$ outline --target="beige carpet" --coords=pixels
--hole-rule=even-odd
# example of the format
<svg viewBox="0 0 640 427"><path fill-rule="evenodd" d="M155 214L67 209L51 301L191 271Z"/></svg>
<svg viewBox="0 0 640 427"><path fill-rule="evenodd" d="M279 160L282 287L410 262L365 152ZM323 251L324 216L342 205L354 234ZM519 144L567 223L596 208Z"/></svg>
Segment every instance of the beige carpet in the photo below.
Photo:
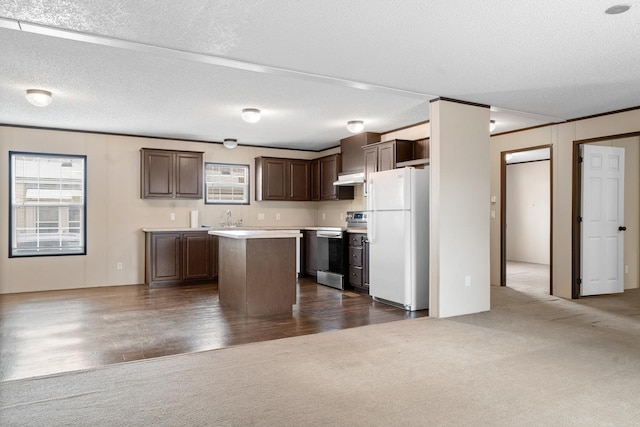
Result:
<svg viewBox="0 0 640 427"><path fill-rule="evenodd" d="M523 262L508 261L506 266L507 286L527 291L540 292L550 295L550 266L546 264L527 263Z"/></svg>
<svg viewBox="0 0 640 427"><path fill-rule="evenodd" d="M491 312L441 320L422 318L240 346L232 348L119 364L97 369L0 383L0 425L86 425L115 426L120 425L305 426L546 425L553 426L578 425L640 426L640 292L636 290L620 295L585 298L576 303L527 290L493 287Z"/></svg>

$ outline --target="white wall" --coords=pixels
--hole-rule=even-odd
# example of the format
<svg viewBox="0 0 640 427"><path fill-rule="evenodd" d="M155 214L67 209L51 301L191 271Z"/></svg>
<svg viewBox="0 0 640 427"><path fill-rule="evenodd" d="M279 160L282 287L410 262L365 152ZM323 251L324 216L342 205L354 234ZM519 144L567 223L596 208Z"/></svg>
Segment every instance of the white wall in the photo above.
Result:
<svg viewBox="0 0 640 427"><path fill-rule="evenodd" d="M541 264L550 264L550 161L541 161L512 164L507 165L506 191L507 211L506 218L507 227L506 232L507 254L507 260Z"/></svg>
<svg viewBox="0 0 640 427"><path fill-rule="evenodd" d="M231 209L234 220L243 219L244 224L256 226L302 226L317 225L319 211L327 213L321 224L343 226L345 219L340 217L348 207L357 206L360 201L334 202L255 202L254 158L260 155L312 159L339 150L335 149L320 153L239 146L231 151L220 144L199 143L184 141L8 127L0 127L0 176L8 177L8 151L15 151L78 154L87 156L87 256L8 258L8 179L0 187L0 241L5 243L0 246L0 293L136 284L144 283L144 235L141 228L188 227L190 210L198 210L200 224L214 225L224 221L226 209ZM198 151L203 151L205 161L250 164L251 204L239 206L223 205L205 205L203 200L156 200L140 198L140 151L142 147ZM118 262L123 262L123 271L115 269ZM263 221L258 220L258 213L266 215ZM170 220L170 213L176 213L175 221Z"/></svg>
<svg viewBox="0 0 640 427"><path fill-rule="evenodd" d="M489 109L443 100L430 103L431 133L430 145L431 161L430 210L430 317L447 317L490 310L489 231L490 173L489 152ZM468 276L470 280L470 286L466 286Z"/></svg>
<svg viewBox="0 0 640 427"><path fill-rule="evenodd" d="M500 166L501 152L545 145L552 145L552 204L553 208L552 219L552 278L554 295L571 299L572 237L572 165L574 141L592 138L597 138L636 132L640 132L640 109L639 109L582 120L559 124L491 137L491 194L496 196L498 201L492 209L500 213ZM491 284L500 285L500 217L496 214L496 218L491 220Z"/></svg>

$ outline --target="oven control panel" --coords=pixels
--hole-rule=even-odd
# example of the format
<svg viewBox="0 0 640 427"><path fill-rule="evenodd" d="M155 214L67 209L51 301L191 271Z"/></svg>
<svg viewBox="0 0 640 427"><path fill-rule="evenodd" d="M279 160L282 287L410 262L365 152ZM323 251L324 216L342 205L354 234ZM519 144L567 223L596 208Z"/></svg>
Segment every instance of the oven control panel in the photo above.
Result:
<svg viewBox="0 0 640 427"><path fill-rule="evenodd" d="M366 228L367 224L368 212L366 211L348 211L345 218L347 223L348 227L359 227Z"/></svg>

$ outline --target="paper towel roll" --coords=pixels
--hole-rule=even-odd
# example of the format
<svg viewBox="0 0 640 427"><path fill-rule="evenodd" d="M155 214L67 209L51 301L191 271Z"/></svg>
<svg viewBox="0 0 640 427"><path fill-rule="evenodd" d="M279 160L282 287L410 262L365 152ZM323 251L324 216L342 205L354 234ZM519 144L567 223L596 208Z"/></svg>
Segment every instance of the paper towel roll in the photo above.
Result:
<svg viewBox="0 0 640 427"><path fill-rule="evenodd" d="M193 228L198 228L198 211L196 210L192 210L190 213L190 227Z"/></svg>

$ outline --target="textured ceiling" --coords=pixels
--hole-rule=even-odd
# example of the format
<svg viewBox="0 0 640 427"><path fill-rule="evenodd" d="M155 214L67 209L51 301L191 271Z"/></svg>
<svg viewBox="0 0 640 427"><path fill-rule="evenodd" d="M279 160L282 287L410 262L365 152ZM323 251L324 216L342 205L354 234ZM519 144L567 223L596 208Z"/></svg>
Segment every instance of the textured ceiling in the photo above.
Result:
<svg viewBox="0 0 640 427"><path fill-rule="evenodd" d="M640 105L640 1L625 2L632 6L628 13L612 16L603 11L614 3L595 0L516 2L504 0L470 1L379 0L201 1L71 1L13 0L0 3L0 123L215 141L236 137L243 144L318 150L336 145L340 139L350 135L345 128L346 120L363 119L368 131L383 132L429 119L429 99L440 96L491 105L498 132L606 112ZM47 108L34 108L23 99L26 88L42 88L54 92L54 102ZM238 115L244 106L263 109L263 120L252 125L243 122Z"/></svg>

